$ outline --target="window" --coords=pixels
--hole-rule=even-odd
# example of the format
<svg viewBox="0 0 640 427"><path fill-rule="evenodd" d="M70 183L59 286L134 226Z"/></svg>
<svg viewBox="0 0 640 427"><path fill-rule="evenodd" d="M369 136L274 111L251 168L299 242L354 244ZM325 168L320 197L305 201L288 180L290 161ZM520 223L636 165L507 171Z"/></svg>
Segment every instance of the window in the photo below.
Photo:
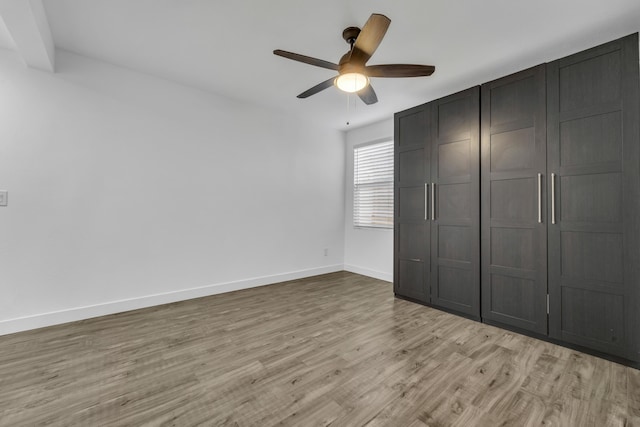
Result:
<svg viewBox="0 0 640 427"><path fill-rule="evenodd" d="M394 145L392 140L379 143L370 144L354 148L354 227L393 228L393 202L394 180Z"/></svg>

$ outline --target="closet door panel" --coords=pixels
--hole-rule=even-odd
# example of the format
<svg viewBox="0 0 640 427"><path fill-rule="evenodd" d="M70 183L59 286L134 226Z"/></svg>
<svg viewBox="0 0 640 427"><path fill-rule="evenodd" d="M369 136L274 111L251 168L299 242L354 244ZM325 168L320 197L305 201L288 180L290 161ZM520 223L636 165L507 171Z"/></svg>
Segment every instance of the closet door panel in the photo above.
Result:
<svg viewBox="0 0 640 427"><path fill-rule="evenodd" d="M427 165L425 165L424 152L424 147L420 147L420 148L403 151L398 151L398 171L399 181L403 183L420 182L424 180Z"/></svg>
<svg viewBox="0 0 640 427"><path fill-rule="evenodd" d="M638 121L638 39L633 35L548 64L548 168L555 177L552 183L555 204L547 208L555 224L549 224L550 335L555 338L634 360L638 360L638 249L640 236L638 232L640 167Z"/></svg>
<svg viewBox="0 0 640 427"><path fill-rule="evenodd" d="M505 268L511 268L522 271L535 271L537 263L535 245L537 236L534 229L526 228L498 227L492 227L489 238L491 243L489 258L492 262L492 265Z"/></svg>
<svg viewBox="0 0 640 427"><path fill-rule="evenodd" d="M468 244L471 240L472 236L471 230L465 226L454 226L440 226L438 230L439 235L438 244L438 253L441 258L466 262L472 262L472 247Z"/></svg>
<svg viewBox="0 0 640 427"><path fill-rule="evenodd" d="M472 272L466 268L448 267L442 264L438 266L438 276L436 284L437 288L435 293L438 297L439 305L447 307L441 302L452 302L456 304L448 307L460 311L458 306L469 307L473 306L473 292L469 292L469 284L472 280Z"/></svg>
<svg viewBox="0 0 640 427"><path fill-rule="evenodd" d="M470 142L468 138L460 141L448 142L437 146L438 169L439 177L448 177L446 178L460 177L465 181L469 182L470 156Z"/></svg>
<svg viewBox="0 0 640 427"><path fill-rule="evenodd" d="M503 221L503 224L524 225L531 226L533 222L537 221L537 188L536 177L523 177L511 174L500 176L491 182L490 187L490 208L491 218L498 222Z"/></svg>
<svg viewBox="0 0 640 427"><path fill-rule="evenodd" d="M610 224L620 224L622 220L622 172L614 172L602 173L596 170L592 172L583 167L576 175L558 175L556 181L557 197L562 203L558 205L562 210L562 220L568 222L583 222L593 224L597 223Z"/></svg>
<svg viewBox="0 0 640 427"><path fill-rule="evenodd" d="M559 123L559 150L560 164L564 166L591 165L605 165L611 162L618 164L622 161L622 115L620 111L613 112L571 120ZM600 143L605 139L609 140L607 144Z"/></svg>
<svg viewBox="0 0 640 427"><path fill-rule="evenodd" d="M411 221L414 222L419 222L424 220L425 204L425 194L424 185L416 185L412 186L398 187L397 204L397 211L399 216L403 222Z"/></svg>
<svg viewBox="0 0 640 427"><path fill-rule="evenodd" d="M395 294L427 303L430 301L430 252L431 226L428 214L429 202L428 185L430 174L430 152L427 148L429 143L428 106L421 106L396 114L395 119L395 145L394 240L394 290Z"/></svg>
<svg viewBox="0 0 640 427"><path fill-rule="evenodd" d="M502 315L520 319L524 322L535 323L537 314L534 305L528 302L536 298L536 281L532 279L527 279L520 277L514 277L503 274L494 274L491 276L490 291L490 305L493 311Z"/></svg>
<svg viewBox="0 0 640 427"><path fill-rule="evenodd" d="M443 218L464 220L469 218L476 209L477 211L477 207L471 205L472 193L474 190L473 186L469 182L457 184L440 184L437 195L439 204L437 206L439 217Z"/></svg>
<svg viewBox="0 0 640 427"><path fill-rule="evenodd" d="M621 233L594 232L567 231L560 233L560 258L562 262L562 276L567 279L575 281L580 280L602 282L611 287L623 288L620 284L624 283L623 255L623 237Z"/></svg>
<svg viewBox="0 0 640 427"><path fill-rule="evenodd" d="M563 314L561 325L565 339L582 340L586 335L594 342L609 342L616 343L623 340L625 336L618 336L617 331L624 331L624 317L625 313L623 296L607 292L599 292L568 286L562 288L561 307Z"/></svg>
<svg viewBox="0 0 640 427"><path fill-rule="evenodd" d="M514 171L530 169L534 167L535 153L535 133L532 127L522 128L511 131L507 131L491 135L490 154L490 165L492 173Z"/></svg>
<svg viewBox="0 0 640 427"><path fill-rule="evenodd" d="M431 304L461 313L479 319L479 113L479 88L475 87L431 103L432 142L431 177L433 196L435 203L432 219L432 230L431 255L432 259L431 286Z"/></svg>
<svg viewBox="0 0 640 427"><path fill-rule="evenodd" d="M426 292L424 288L425 264L420 260L398 259L396 263L394 286L394 292L398 295L422 301L426 299Z"/></svg>
<svg viewBox="0 0 640 427"><path fill-rule="evenodd" d="M546 219L543 210L545 194L543 184L546 178L545 77L544 66L539 66L495 81L482 86L482 152L481 156L482 178L482 317L488 320L542 334L547 334L546 298L547 294L546 265Z"/></svg>
<svg viewBox="0 0 640 427"><path fill-rule="evenodd" d="M424 258L425 254L425 249L424 237L427 233L425 224L403 223L399 225L398 248L398 253L401 259L405 259L420 260Z"/></svg>

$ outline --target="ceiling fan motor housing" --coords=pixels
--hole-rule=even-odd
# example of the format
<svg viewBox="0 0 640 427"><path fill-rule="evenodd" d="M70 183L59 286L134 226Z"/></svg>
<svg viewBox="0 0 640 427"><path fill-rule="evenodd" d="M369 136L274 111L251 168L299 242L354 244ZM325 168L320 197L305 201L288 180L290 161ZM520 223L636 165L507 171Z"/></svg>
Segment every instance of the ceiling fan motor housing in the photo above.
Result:
<svg viewBox="0 0 640 427"><path fill-rule="evenodd" d="M361 31L361 29L357 27L348 27L343 31L342 36L345 41L351 46L354 44L357 38Z"/></svg>
<svg viewBox="0 0 640 427"><path fill-rule="evenodd" d="M354 63L350 62L352 52L355 42L361 31L361 29L357 27L347 27L342 34L343 39L350 45L350 50L342 56L339 62L339 73L340 75L348 73L359 73L363 74L364 70L364 64Z"/></svg>
<svg viewBox="0 0 640 427"><path fill-rule="evenodd" d="M341 57L338 64L316 58L277 49L272 53L279 56L338 72L338 76L326 80L299 94L297 98L306 98L334 85L346 92L356 92L365 104L370 105L378 101L375 92L369 83L369 77L407 77L430 76L436 68L432 66L409 64L384 64L369 66L365 65L380 44L391 22L389 18L381 14L373 13L362 28L354 27L348 27L343 30L342 37L350 46L349 51Z"/></svg>

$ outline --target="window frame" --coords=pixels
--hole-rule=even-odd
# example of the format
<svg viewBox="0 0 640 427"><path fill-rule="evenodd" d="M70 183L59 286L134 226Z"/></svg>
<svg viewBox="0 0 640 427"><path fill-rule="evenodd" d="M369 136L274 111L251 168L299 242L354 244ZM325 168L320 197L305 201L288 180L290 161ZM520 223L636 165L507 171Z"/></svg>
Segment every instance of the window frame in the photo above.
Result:
<svg viewBox="0 0 640 427"><path fill-rule="evenodd" d="M353 189L352 206L353 210L352 215L352 222L354 229L381 230L393 230L394 226L394 197L395 183L394 179L395 175L395 152L394 139L391 137L354 145L352 149L353 161ZM391 154L389 161L391 169L391 175L389 179L382 180L366 183L359 182L357 173L358 169L358 161L357 150L367 147L381 144L390 144ZM357 214L362 211L358 206L360 198L358 197L359 193L359 187L366 186L370 187L375 185L385 185L389 187L387 205L389 222L385 223L377 223L373 220L366 223L361 222L361 217ZM377 209L373 208L374 212Z"/></svg>

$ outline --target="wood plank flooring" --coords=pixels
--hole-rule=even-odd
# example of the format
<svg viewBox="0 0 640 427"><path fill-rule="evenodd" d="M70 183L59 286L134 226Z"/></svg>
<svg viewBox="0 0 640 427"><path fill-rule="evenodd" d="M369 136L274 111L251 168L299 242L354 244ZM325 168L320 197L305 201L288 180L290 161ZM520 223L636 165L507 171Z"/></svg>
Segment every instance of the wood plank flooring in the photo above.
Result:
<svg viewBox="0 0 640 427"><path fill-rule="evenodd" d="M272 426L504 426L640 426L640 372L615 363L394 298L391 283L343 272L145 309L0 337L0 426Z"/></svg>

